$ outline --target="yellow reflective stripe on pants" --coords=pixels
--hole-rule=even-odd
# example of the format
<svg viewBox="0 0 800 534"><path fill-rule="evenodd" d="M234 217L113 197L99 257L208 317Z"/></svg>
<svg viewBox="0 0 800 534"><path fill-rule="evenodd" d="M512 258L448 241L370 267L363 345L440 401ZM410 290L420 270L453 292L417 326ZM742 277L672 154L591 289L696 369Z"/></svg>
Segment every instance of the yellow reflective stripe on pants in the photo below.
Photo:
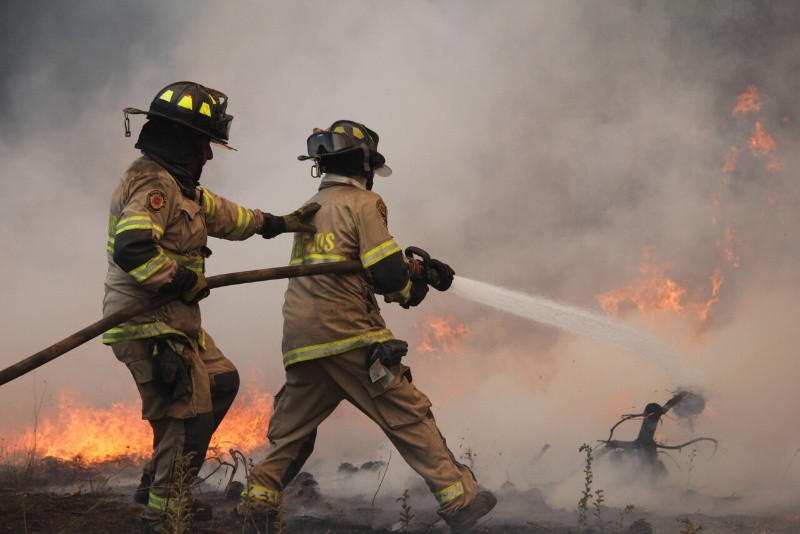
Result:
<svg viewBox="0 0 800 534"><path fill-rule="evenodd" d="M281 492L259 485L253 484L248 487L250 488L241 493L241 498L251 498L256 500L263 501L276 505L280 503Z"/></svg>
<svg viewBox="0 0 800 534"><path fill-rule="evenodd" d="M443 506L451 502L464 494L464 488L462 482L460 481L446 488L433 493L434 496L440 505Z"/></svg>
<svg viewBox="0 0 800 534"><path fill-rule="evenodd" d="M189 498L179 498L161 497L150 491L147 507L163 512L168 509L177 508L184 506L189 506L190 502Z"/></svg>

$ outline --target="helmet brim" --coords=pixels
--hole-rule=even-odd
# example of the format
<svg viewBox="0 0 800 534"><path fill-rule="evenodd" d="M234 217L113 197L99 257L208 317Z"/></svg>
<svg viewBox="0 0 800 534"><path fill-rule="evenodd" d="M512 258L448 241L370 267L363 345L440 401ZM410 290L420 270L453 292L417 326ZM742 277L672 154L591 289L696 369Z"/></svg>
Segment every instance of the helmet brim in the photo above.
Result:
<svg viewBox="0 0 800 534"><path fill-rule="evenodd" d="M209 133L184 122L178 121L173 118L157 112L146 111L135 108L124 108L124 113L129 114L140 114L145 115L149 118L154 117L158 117L173 123L178 124L196 132L209 139L217 145L230 150L237 151L237 149L229 145L228 141L216 136L210 135Z"/></svg>
<svg viewBox="0 0 800 534"><path fill-rule="evenodd" d="M376 174L382 177L387 177L391 175L392 173L392 169L388 166L384 164L384 165L381 166L374 169L375 174Z"/></svg>

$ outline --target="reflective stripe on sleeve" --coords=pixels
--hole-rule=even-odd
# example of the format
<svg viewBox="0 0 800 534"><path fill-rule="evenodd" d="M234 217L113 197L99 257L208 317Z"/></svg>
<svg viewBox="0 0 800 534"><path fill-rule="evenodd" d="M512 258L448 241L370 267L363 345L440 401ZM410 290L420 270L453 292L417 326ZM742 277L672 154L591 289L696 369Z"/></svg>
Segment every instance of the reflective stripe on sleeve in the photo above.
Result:
<svg viewBox="0 0 800 534"><path fill-rule="evenodd" d="M387 303L395 302L406 303L410 297L411 290L412 284L410 280L403 289L399 291L385 294L384 298Z"/></svg>
<svg viewBox="0 0 800 534"><path fill-rule="evenodd" d="M234 230L225 236L226 239L234 240L239 239L244 232L248 229L251 223L253 216L252 212L248 209L238 206L237 207L238 212L237 217L237 225Z"/></svg>
<svg viewBox="0 0 800 534"><path fill-rule="evenodd" d="M199 257L188 256L166 250L164 250L165 255L178 263L178 264L198 273L204 273L204 268L205 258Z"/></svg>
<svg viewBox="0 0 800 534"><path fill-rule="evenodd" d="M433 494L441 507L453 501L465 493L462 482L460 481L444 489L434 492Z"/></svg>
<svg viewBox="0 0 800 534"><path fill-rule="evenodd" d="M297 348L284 353L283 358L284 368L296 363L330 356L343 353L358 348L370 345L374 343L388 341L395 338L388 329L382 329L373 332L333 342Z"/></svg>
<svg viewBox="0 0 800 534"><path fill-rule="evenodd" d="M216 204L214 199L212 195L206 190L202 188L203 203L206 219L212 218L216 211Z"/></svg>
<svg viewBox="0 0 800 534"><path fill-rule="evenodd" d="M378 246L364 253L360 257L363 267L367 268L375 264L388 256L401 250L399 246L394 239L385 242Z"/></svg>
<svg viewBox="0 0 800 534"><path fill-rule="evenodd" d="M123 326L112 328L102 334L102 342L107 345L122 342L148 338L168 334L176 334L184 337L186 334L160 321L154 322L136 325Z"/></svg>
<svg viewBox="0 0 800 534"><path fill-rule="evenodd" d="M149 216L145 215L137 215L120 219L116 224L114 235L118 235L124 231L133 230L152 230L156 238L162 237L164 233L164 229L160 226L153 223Z"/></svg>
<svg viewBox="0 0 800 534"><path fill-rule="evenodd" d="M137 282L142 282L150 277L165 266L169 264L171 260L163 251L159 251L159 253L145 263L128 272Z"/></svg>

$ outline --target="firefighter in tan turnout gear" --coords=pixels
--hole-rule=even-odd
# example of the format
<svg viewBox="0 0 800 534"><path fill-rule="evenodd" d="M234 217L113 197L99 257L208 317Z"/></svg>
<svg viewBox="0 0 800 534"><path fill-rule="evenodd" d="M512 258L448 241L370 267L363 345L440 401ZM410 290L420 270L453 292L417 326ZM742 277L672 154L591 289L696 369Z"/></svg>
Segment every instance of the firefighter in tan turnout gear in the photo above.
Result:
<svg viewBox="0 0 800 534"><path fill-rule="evenodd" d="M195 520L208 520L213 516L210 506L193 497L179 497L176 483L183 464L183 472L195 476L204 462L210 439L231 405L240 385L237 369L202 328L198 301L208 295L204 274L208 236L231 240L244 240L258 233L267 239L284 232L314 232L314 227L304 222L319 206L309 205L283 218L243 207L198 185L204 164L213 157L210 142L226 147L232 116L226 113L227 98L223 93L192 82L176 82L159 91L147 112L131 108L125 110L126 135L130 135L128 114L147 114L136 146L143 154L128 167L111 198L107 249L108 267L103 308L104 317L139 301L152 299L158 293L175 294L176 298L156 310L142 314L103 333L103 342L111 346L116 357L128 367L136 382L142 401L142 415L153 429L153 457L144 470L134 499L147 506L142 515L142 532L159 532L167 510L190 510Z"/></svg>
<svg viewBox="0 0 800 534"><path fill-rule="evenodd" d="M496 498L488 491L479 491L472 470L457 462L436 425L428 398L411 383L410 369L400 361L407 351L407 343L395 338L382 319L375 293L406 308L418 305L427 294L429 284L442 292L450 287L454 273L449 266L410 246L405 255L388 230L386 204L372 189L374 173L385 177L392 173L377 149L378 134L361 124L342 119L325 130L316 129L307 141L308 155L298 159L313 159L312 176L322 177L318 193L308 201L322 206L310 221L317 227L316 234L295 234L290 264L308 264L359 259L366 271L358 274L316 276L290 279L285 295L282 351L287 383L277 394L268 432L269 445L265 458L253 467L238 509L249 528L275 526L283 489L297 474L313 450L317 429L343 399L348 401L379 425L407 463L424 479L439 504L439 513L455 533L469 530L496 505Z"/></svg>

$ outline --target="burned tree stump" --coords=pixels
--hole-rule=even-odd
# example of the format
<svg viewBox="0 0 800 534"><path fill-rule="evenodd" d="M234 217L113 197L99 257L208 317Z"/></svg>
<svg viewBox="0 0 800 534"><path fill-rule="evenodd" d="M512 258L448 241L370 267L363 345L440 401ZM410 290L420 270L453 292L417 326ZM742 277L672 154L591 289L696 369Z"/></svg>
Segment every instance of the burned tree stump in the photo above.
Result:
<svg viewBox="0 0 800 534"><path fill-rule="evenodd" d="M679 450L691 444L702 441L710 441L714 443L716 452L717 441L713 438L703 437L696 438L680 445L666 445L658 443L655 439L655 434L662 417L672 408L679 417L686 418L695 417L704 411L705 403L703 397L698 394L683 390L678 392L662 406L657 403L650 403L646 405L643 413L623 415L622 419L611 428L609 438L599 442L604 444L605 452L611 452L612 461L621 462L626 459L634 458L645 471L645 473L657 479L663 478L667 473L666 468L659 458L660 449ZM630 441L612 440L614 431L621 423L634 418L642 418L642 423L636 439Z"/></svg>

